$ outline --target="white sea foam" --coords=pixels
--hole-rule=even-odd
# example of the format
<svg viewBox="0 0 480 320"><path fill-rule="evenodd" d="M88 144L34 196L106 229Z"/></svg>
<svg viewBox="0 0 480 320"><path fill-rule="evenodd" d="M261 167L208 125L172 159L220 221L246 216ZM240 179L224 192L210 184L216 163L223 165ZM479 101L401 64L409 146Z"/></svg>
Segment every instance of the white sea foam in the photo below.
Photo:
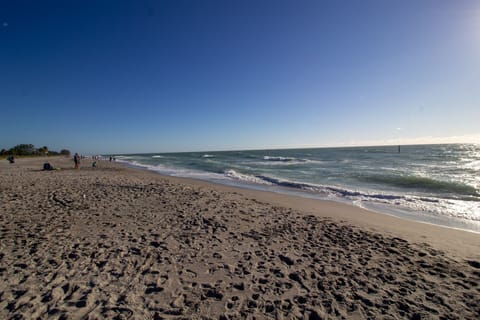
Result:
<svg viewBox="0 0 480 320"><path fill-rule="evenodd" d="M266 185L271 185L273 184L269 182L252 175L242 174L234 170L225 170L225 176L232 179L245 182Z"/></svg>
<svg viewBox="0 0 480 320"><path fill-rule="evenodd" d="M118 158L117 156L117 162L124 163L129 165L146 169L151 169L149 168L154 166L143 164L143 163L130 159L134 159L131 157L123 157L119 156Z"/></svg>
<svg viewBox="0 0 480 320"><path fill-rule="evenodd" d="M158 155L153 155L152 158L164 158L164 156Z"/></svg>
<svg viewBox="0 0 480 320"><path fill-rule="evenodd" d="M201 157L204 158L213 158L216 156L208 154L205 154Z"/></svg>
<svg viewBox="0 0 480 320"><path fill-rule="evenodd" d="M273 156L264 156L263 159L266 160L271 161L275 161L286 162L298 160L295 158L291 157Z"/></svg>
<svg viewBox="0 0 480 320"><path fill-rule="evenodd" d="M277 161L286 161L291 160L294 158L282 157L266 156L263 157L264 160Z"/></svg>
<svg viewBox="0 0 480 320"><path fill-rule="evenodd" d="M424 197L405 195L352 190L344 188L308 183L292 181L265 176L256 176L255 178L263 180L275 185L288 188L298 189L314 193L322 198L335 199L342 201L347 200L351 203L365 208L369 204L382 204L396 207L400 210L419 212L436 216L441 215L446 215L453 218L459 218L474 221L480 221L480 212L475 211L476 206L475 202L466 202L453 199L449 200L428 197Z"/></svg>
<svg viewBox="0 0 480 320"><path fill-rule="evenodd" d="M285 167L303 164L303 162L293 161L288 162L272 161L260 161L258 162L254 162L253 164L266 167L280 167L285 166Z"/></svg>
<svg viewBox="0 0 480 320"><path fill-rule="evenodd" d="M160 164L150 165L141 163L137 161L126 161L121 159L119 162L123 162L133 166L138 167L163 174L165 175L178 177L191 178L202 180L213 181L225 180L227 178L222 174L214 173L210 172L188 169L171 167Z"/></svg>
<svg viewBox="0 0 480 320"><path fill-rule="evenodd" d="M266 161L254 162L254 164L265 166L289 166L293 165L314 164L321 164L325 162L322 162L324 161L299 158L292 157L270 156L265 156L262 158Z"/></svg>

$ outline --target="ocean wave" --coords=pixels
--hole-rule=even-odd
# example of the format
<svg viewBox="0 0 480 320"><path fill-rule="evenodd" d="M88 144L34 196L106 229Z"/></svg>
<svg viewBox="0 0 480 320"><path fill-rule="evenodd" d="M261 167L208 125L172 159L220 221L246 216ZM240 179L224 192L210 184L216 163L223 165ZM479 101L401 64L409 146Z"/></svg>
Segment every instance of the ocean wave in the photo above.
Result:
<svg viewBox="0 0 480 320"><path fill-rule="evenodd" d="M263 159L268 161L285 162L297 161L301 161L304 159L299 159L292 157L273 156L264 156Z"/></svg>
<svg viewBox="0 0 480 320"><path fill-rule="evenodd" d="M351 200L359 200L357 199L366 200L370 199L385 200L397 200L402 199L410 201L410 197L398 195L362 192L338 187L321 185L302 182L292 181L264 175L253 175L243 174L233 170L225 170L225 176L232 179L245 182L282 187L301 190L310 192L327 197L349 198ZM433 202L438 202L438 199L422 198L426 201Z"/></svg>
<svg viewBox="0 0 480 320"><path fill-rule="evenodd" d="M145 169L156 172L161 174L170 176L179 177L198 179L202 180L213 181L226 180L227 178L222 174L211 172L197 170L181 168L167 166L160 164L151 165L142 163L134 160L124 160L122 159L118 161L132 166Z"/></svg>
<svg viewBox="0 0 480 320"><path fill-rule="evenodd" d="M323 164L324 162L319 160L315 160L299 158L291 157L269 156L264 156L263 159L264 161L255 162L254 164L265 166L285 166L294 165L315 164Z"/></svg>
<svg viewBox="0 0 480 320"><path fill-rule="evenodd" d="M153 155L152 158L164 158L164 156L158 155Z"/></svg>
<svg viewBox="0 0 480 320"><path fill-rule="evenodd" d="M413 197L393 194L375 193L363 192L339 187L315 184L288 180L265 175L257 175L241 173L232 169L224 170L224 176L229 179L241 182L272 186L275 186L306 191L328 198L334 197L352 200L382 200L389 201L398 200L413 201ZM432 203L438 202L440 200L433 198L419 197L416 200Z"/></svg>
<svg viewBox="0 0 480 320"><path fill-rule="evenodd" d="M132 161L133 157L117 157L117 161L121 163L125 163L125 164L137 167L148 169L149 169L155 166L151 165L149 165L133 160Z"/></svg>
<svg viewBox="0 0 480 320"><path fill-rule="evenodd" d="M313 193L327 199L346 201L355 205L362 207L375 204L381 205L385 205L396 210L407 210L407 212L421 212L430 214L434 216L444 216L458 218L473 221L480 221L480 212L478 212L476 204L469 205L464 199L443 199L431 197L422 197L410 195L403 195L350 190L345 188L290 181L262 175L256 177L266 181L274 185L289 188L298 189ZM471 201L479 201L471 198L468 199Z"/></svg>
<svg viewBox="0 0 480 320"><path fill-rule="evenodd" d="M203 156L202 154L202 158L213 158L216 156L208 154L204 154Z"/></svg>
<svg viewBox="0 0 480 320"><path fill-rule="evenodd" d="M422 190L433 192L469 196L480 197L479 191L475 188L469 185L457 182L453 182L438 180L432 178L408 175L403 176L401 175L366 175L364 176L360 176L359 179L366 182L376 183L380 183L402 188Z"/></svg>
<svg viewBox="0 0 480 320"><path fill-rule="evenodd" d="M129 156L119 155L114 157L118 160L120 159L121 160L128 160L136 158L133 156Z"/></svg>
<svg viewBox="0 0 480 320"><path fill-rule="evenodd" d="M245 182L252 183L267 185L272 185L272 183L252 175L244 174L238 172L234 170L230 169L231 170L226 170L224 173L226 177L231 178L231 179Z"/></svg>
<svg viewBox="0 0 480 320"><path fill-rule="evenodd" d="M461 167L466 169L469 170L476 172L480 171L480 160L473 160L475 161L470 161L467 163L462 165Z"/></svg>
<svg viewBox="0 0 480 320"><path fill-rule="evenodd" d="M299 189L312 192L331 195L332 196L343 197L368 198L372 198L386 200L391 200L402 199L406 198L405 196L386 194L369 193L345 189L337 187L331 186L326 186L322 185L291 181L283 179L280 179L263 175L258 175L256 177L275 185L291 188Z"/></svg>
<svg viewBox="0 0 480 320"><path fill-rule="evenodd" d="M285 167L289 166L302 165L303 165L307 162L295 161L286 162L276 161L260 161L256 162L250 162L247 164L252 164L254 165L266 167L281 167L285 166Z"/></svg>

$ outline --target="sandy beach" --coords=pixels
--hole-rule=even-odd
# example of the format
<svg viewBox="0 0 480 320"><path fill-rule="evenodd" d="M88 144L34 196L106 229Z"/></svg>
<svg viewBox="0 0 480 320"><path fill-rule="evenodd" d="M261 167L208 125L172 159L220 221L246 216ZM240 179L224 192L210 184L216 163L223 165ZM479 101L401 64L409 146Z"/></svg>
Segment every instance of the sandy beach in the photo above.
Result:
<svg viewBox="0 0 480 320"><path fill-rule="evenodd" d="M370 212L348 205L210 184L206 182L168 177L99 160L97 168L91 168L91 160L83 160L81 170L74 170L71 158L45 158L19 159L13 165L2 159L0 166L0 319L399 319L480 319L480 234L434 226ZM61 170L41 171L45 160Z"/></svg>

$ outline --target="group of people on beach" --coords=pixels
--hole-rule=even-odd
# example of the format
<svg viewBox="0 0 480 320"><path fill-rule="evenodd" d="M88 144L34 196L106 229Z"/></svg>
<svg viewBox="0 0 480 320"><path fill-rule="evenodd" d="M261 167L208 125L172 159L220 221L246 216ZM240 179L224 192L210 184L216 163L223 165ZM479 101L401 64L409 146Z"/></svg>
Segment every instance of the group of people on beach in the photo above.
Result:
<svg viewBox="0 0 480 320"><path fill-rule="evenodd" d="M75 153L73 159L75 167L75 169L80 169L81 158L82 159L86 158L85 157L80 155L77 153ZM43 170L51 170L55 169L49 164L51 163L46 163L45 162ZM92 157L93 161L92 166L94 169L96 166L96 161L97 157Z"/></svg>
<svg viewBox="0 0 480 320"><path fill-rule="evenodd" d="M81 159L85 159L86 157L77 153L76 152L73 158L75 166L75 169L79 169L80 167L80 165ZM95 155L97 156L92 156L91 159L93 160L92 165L93 168L96 168L97 164L97 160L101 160L101 156ZM110 157L110 163L112 160L115 161L115 158L111 156Z"/></svg>
<svg viewBox="0 0 480 320"><path fill-rule="evenodd" d="M81 159L84 159L85 157L80 155L77 153L76 152L73 158L75 169L79 169L80 167ZM49 164L51 163L45 163L43 169L46 170L53 170L53 167ZM99 159L99 156L95 156L91 158L95 161L93 161L92 166L94 169L96 166L96 160ZM5 159L11 163L15 163L15 158L12 156L10 156ZM110 156L110 161L115 161L115 158L111 157Z"/></svg>

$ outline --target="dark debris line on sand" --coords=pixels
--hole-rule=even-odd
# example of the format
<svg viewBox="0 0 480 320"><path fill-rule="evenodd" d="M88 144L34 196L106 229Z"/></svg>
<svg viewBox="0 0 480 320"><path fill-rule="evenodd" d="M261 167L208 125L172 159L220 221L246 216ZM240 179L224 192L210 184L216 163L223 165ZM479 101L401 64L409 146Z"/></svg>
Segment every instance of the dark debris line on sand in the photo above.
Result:
<svg viewBox="0 0 480 320"><path fill-rule="evenodd" d="M38 180L35 173L23 176L20 181L13 181L14 176L5 176L0 195L0 319L52 318L57 319L76 317L87 319L117 318L190 319L351 319L480 319L480 265L478 261L457 262L430 248L412 245L401 239L387 237L333 221L299 213L240 196L199 187L138 179L98 170L94 173L58 172ZM36 195L28 187L35 181L37 185ZM83 173L82 180L75 176Z"/></svg>

